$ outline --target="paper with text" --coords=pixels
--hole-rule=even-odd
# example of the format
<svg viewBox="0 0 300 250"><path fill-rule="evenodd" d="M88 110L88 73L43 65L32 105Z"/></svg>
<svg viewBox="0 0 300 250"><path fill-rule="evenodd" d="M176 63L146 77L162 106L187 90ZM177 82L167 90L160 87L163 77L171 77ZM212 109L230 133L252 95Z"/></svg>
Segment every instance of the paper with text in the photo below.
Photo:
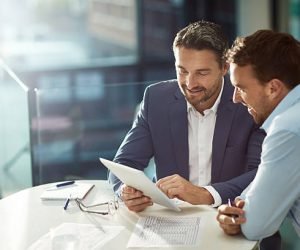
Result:
<svg viewBox="0 0 300 250"><path fill-rule="evenodd" d="M84 250L98 250L102 249L103 245L117 236L125 227L119 226L97 226L90 224L64 223L57 227L52 229L46 234L39 239L30 246L27 250L65 250L69 249Z"/></svg>
<svg viewBox="0 0 300 250"><path fill-rule="evenodd" d="M188 246L195 246L199 245L200 241L201 229L200 227L201 217L184 217L180 216L172 217L157 217L150 216L146 217L143 217L139 219L126 247L166 247L181 246L179 247Z"/></svg>

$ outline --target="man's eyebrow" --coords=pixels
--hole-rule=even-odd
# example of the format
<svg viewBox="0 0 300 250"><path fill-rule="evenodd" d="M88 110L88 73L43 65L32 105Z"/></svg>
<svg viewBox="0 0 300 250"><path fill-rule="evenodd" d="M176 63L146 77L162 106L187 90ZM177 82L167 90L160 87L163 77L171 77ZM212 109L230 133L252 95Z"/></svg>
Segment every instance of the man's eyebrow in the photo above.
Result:
<svg viewBox="0 0 300 250"><path fill-rule="evenodd" d="M188 71L182 66L177 64L174 66L178 69L185 71Z"/></svg>
<svg viewBox="0 0 300 250"><path fill-rule="evenodd" d="M208 68L204 68L202 69L198 69L195 71L200 72L205 72L210 71L212 70Z"/></svg>

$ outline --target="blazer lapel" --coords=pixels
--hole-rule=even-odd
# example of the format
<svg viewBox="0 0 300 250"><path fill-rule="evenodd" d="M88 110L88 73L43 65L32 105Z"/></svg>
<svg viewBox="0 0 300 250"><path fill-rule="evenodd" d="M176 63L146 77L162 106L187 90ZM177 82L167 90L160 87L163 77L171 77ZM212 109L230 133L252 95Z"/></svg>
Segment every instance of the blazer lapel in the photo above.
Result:
<svg viewBox="0 0 300 250"><path fill-rule="evenodd" d="M213 140L212 153L212 170L211 183L215 183L221 173L221 169L224 155L228 138L230 132L231 126L236 108L235 104L232 101L233 89L230 84L225 82L221 99L220 103L218 107L215 127Z"/></svg>
<svg viewBox="0 0 300 250"><path fill-rule="evenodd" d="M174 149L177 166L177 172L181 176L187 179L189 178L189 171L188 158L189 160L188 151L188 129L187 110L187 106L186 101L184 97L181 93L179 89L175 92L175 98L174 102L171 102L169 112L169 120L171 129L172 143Z"/></svg>

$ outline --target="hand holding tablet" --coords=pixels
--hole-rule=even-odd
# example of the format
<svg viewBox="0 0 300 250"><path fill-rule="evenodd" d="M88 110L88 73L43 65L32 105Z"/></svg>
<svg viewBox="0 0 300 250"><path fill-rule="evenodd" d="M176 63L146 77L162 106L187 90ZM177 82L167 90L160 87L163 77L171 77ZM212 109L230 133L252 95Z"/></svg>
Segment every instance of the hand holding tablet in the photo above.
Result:
<svg viewBox="0 0 300 250"><path fill-rule="evenodd" d="M110 170L114 174L125 184L138 190L142 191L144 195L150 197L152 201L158 204L169 208L176 211L180 211L180 209L177 205L174 200L169 199L144 173L145 172L120 164L101 158L99 158L102 164Z"/></svg>
<svg viewBox="0 0 300 250"><path fill-rule="evenodd" d="M130 211L137 212L141 212L143 211L148 207L153 205L153 202L151 198L147 196L144 195L143 192L132 187L125 185L127 184L122 184L120 188L119 194L124 203Z"/></svg>

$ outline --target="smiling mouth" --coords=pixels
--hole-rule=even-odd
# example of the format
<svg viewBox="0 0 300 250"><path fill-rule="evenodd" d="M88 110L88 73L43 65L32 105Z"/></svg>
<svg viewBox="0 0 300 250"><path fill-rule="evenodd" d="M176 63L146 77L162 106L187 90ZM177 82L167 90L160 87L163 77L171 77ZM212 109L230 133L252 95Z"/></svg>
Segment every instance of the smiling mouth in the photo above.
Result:
<svg viewBox="0 0 300 250"><path fill-rule="evenodd" d="M190 89L186 88L186 89L188 92L194 94L192 93L197 93L201 92L205 90L204 88L199 88L195 89L197 88L193 89Z"/></svg>

